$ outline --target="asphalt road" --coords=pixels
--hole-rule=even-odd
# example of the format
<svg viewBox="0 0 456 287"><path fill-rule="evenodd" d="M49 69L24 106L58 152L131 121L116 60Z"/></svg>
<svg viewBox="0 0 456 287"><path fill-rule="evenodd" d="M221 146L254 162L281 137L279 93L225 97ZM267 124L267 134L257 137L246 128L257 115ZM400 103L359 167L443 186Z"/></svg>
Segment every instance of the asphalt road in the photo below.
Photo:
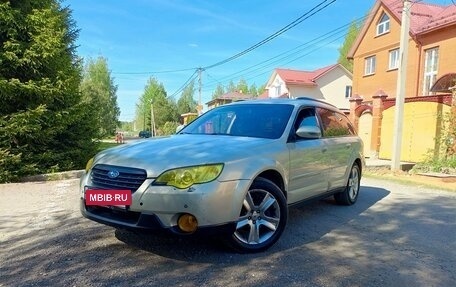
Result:
<svg viewBox="0 0 456 287"><path fill-rule="evenodd" d="M449 286L456 286L456 193L407 186L380 180L365 178L362 182L362 189L357 204L350 207L337 206L329 199L290 209L289 222L283 235L276 245L264 253L249 255L240 255L227 250L215 238L193 239L183 239L160 235L142 235L113 229L82 218L78 208L78 180L0 185L0 286Z"/></svg>

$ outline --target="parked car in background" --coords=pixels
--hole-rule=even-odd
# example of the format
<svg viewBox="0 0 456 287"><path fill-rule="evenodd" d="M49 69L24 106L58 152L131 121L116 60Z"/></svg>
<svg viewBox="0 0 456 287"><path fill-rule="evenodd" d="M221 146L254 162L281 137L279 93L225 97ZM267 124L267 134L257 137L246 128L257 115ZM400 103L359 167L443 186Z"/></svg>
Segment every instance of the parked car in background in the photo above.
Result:
<svg viewBox="0 0 456 287"><path fill-rule="evenodd" d="M352 205L357 201L364 162L362 142L355 132L347 117L335 107L322 101L305 98L244 101L221 106L210 110L183 128L178 134L147 141L140 141L103 151L88 163L80 184L81 195L80 202L82 214L89 219L118 228L141 230L164 229L179 235L200 234L220 234L228 245L240 252L258 252L269 248L278 240L286 226L289 206L314 199L334 196L336 202L345 205ZM87 191L104 192L99 190L127 190L131 197L131 204L124 206L88 204Z"/></svg>
<svg viewBox="0 0 456 287"><path fill-rule="evenodd" d="M139 137L142 138L147 138L151 137L151 132L146 130L141 131L139 133Z"/></svg>

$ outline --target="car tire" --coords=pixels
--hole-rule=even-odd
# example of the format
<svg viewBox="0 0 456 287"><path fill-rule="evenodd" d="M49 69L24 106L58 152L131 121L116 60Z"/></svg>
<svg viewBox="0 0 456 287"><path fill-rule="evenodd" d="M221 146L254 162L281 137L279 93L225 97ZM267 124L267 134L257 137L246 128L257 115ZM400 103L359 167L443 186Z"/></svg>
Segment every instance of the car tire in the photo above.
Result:
<svg viewBox="0 0 456 287"><path fill-rule="evenodd" d="M343 205L350 205L354 204L357 200L359 194L360 186L360 178L361 180L359 164L355 163L354 163L352 167L349 175L347 184L344 190L344 191L335 194L334 197L337 203Z"/></svg>
<svg viewBox="0 0 456 287"><path fill-rule="evenodd" d="M271 181L263 178L257 178L253 183L246 194L236 226L236 230L226 241L229 247L240 253L252 253L264 251L273 245L280 237L286 225L288 214L288 208L286 199L281 189Z"/></svg>

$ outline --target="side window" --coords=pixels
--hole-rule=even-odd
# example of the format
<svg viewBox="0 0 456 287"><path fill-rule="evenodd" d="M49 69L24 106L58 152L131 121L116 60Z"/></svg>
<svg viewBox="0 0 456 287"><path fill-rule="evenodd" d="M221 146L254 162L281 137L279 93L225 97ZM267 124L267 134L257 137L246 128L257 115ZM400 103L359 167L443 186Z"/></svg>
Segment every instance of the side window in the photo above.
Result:
<svg viewBox="0 0 456 287"><path fill-rule="evenodd" d="M317 126L318 128L318 121L316 117L315 110L312 108L306 108L302 110L301 110L298 115L295 124L295 132L299 127L304 126Z"/></svg>
<svg viewBox="0 0 456 287"><path fill-rule="evenodd" d="M336 113L336 116L339 117L340 120L339 120L342 125L348 132L347 136L348 135L356 135L356 134L355 130L353 126L349 120L345 115L338 113Z"/></svg>
<svg viewBox="0 0 456 287"><path fill-rule="evenodd" d="M329 110L321 108L317 108L317 112L321 119L323 127L323 137L330 137L347 136L355 134L354 130L348 119L342 114Z"/></svg>

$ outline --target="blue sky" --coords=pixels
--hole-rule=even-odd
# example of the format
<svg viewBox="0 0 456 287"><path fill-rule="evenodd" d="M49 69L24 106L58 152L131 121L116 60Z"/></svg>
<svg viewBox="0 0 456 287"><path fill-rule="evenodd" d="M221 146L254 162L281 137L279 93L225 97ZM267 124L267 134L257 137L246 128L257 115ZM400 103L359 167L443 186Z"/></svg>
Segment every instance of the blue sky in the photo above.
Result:
<svg viewBox="0 0 456 287"><path fill-rule="evenodd" d="M206 67L224 60L252 46L276 32L321 3L328 6L271 41L233 61L204 71L202 75L202 103L209 101L213 91L218 83L226 85L232 80L235 84L243 77L249 84L264 85L276 67L303 70L312 70L336 63L339 55L338 49L344 41L344 36L347 30L344 26L366 15L374 4L375 0L298 0L276 1L252 0L101 0L67 0L62 3L69 6L73 11L73 17L80 32L78 42L78 54L85 58L102 56L107 58L112 77L118 86L118 103L121 110L120 120L129 121L134 120L135 106L149 78L153 77L163 84L169 96L175 94L198 67ZM428 3L451 4L451 0L427 0ZM175 98L179 99L180 93L176 93ZM195 90L195 101L199 93Z"/></svg>

